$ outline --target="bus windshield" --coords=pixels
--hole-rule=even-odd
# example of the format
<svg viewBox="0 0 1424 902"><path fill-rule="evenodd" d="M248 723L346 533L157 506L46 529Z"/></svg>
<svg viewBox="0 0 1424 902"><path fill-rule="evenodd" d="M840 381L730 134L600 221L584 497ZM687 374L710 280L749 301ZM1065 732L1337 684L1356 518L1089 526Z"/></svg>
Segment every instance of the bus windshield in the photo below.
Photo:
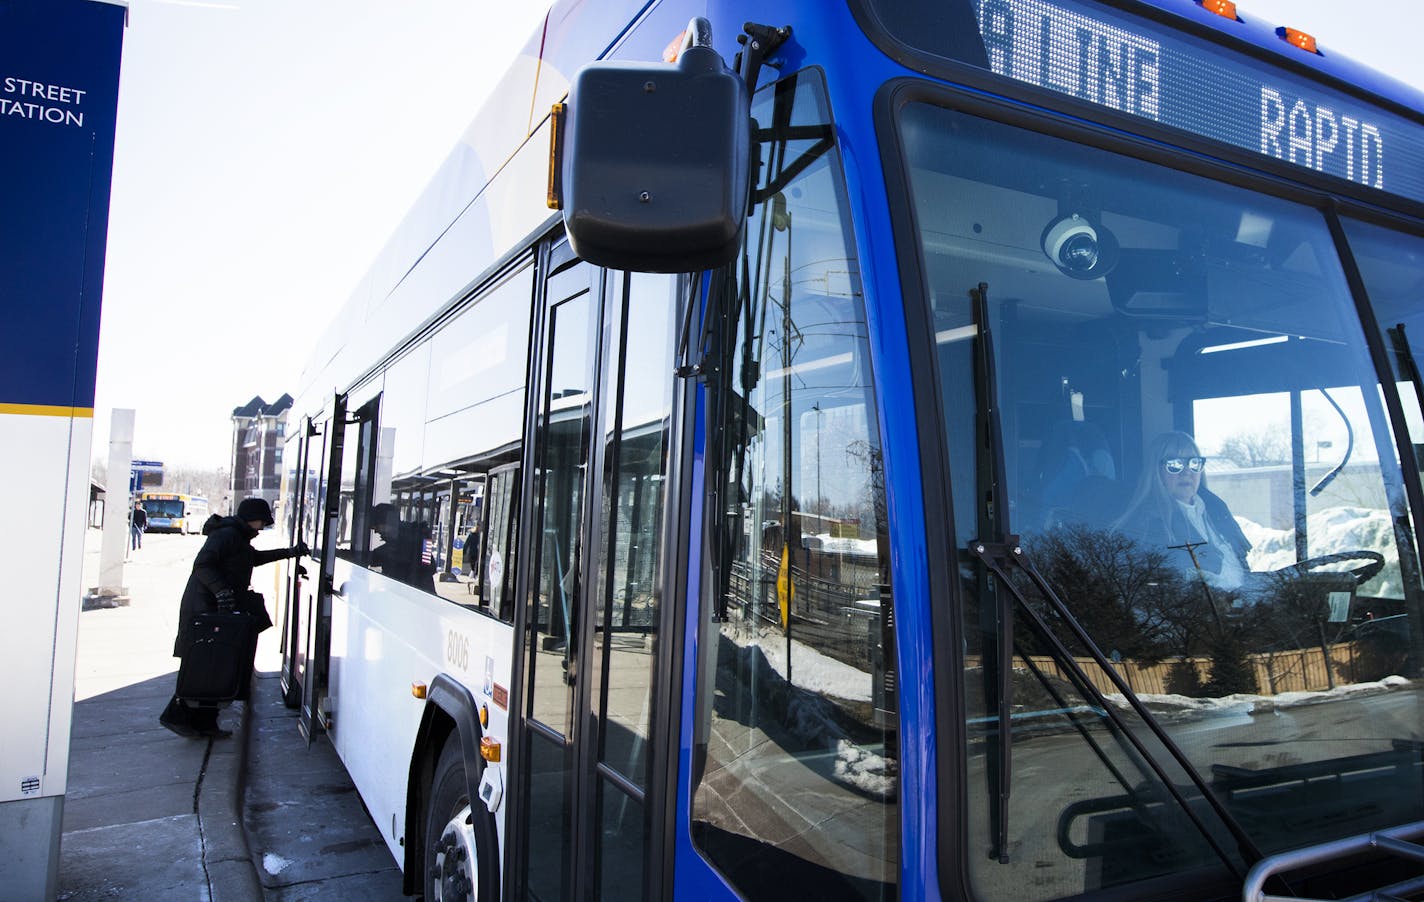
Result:
<svg viewBox="0 0 1424 902"><path fill-rule="evenodd" d="M1424 704L1414 679L1421 661L1420 575L1391 408L1417 423L1417 401L1377 375L1326 212L923 102L904 106L899 121L933 327L958 544L966 740L967 794L971 879L984 898L1047 898L1198 871L1206 881L1238 875L1261 856L1414 820L1420 794ZM1022 535L1022 549L1058 598L989 573L963 549L996 533ZM997 443L978 443L988 400L995 401ZM1015 653L1008 674L997 673L993 651L1006 635ZM996 373L991 382L981 361L991 351Z"/></svg>
<svg viewBox="0 0 1424 902"><path fill-rule="evenodd" d="M149 498L142 502L145 513L150 517L178 519L185 516L185 505L183 501L178 499L155 499Z"/></svg>

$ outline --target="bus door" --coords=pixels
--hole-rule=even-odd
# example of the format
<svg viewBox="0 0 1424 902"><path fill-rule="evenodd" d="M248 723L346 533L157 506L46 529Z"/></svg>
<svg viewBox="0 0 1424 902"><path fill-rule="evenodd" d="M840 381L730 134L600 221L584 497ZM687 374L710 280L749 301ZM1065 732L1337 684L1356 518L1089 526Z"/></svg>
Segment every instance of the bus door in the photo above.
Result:
<svg viewBox="0 0 1424 902"><path fill-rule="evenodd" d="M606 274L574 259L557 265L567 246L553 248L546 298L525 499L532 513L519 566L524 570L520 727L516 729L514 830L510 868L520 898L568 901L593 886L598 897L646 899L657 882L662 807L654 731L668 718L654 715L666 694L653 677L667 672L665 647L656 641L663 615L660 592L663 504L672 391L671 329L676 306L674 277ZM498 486L492 484L490 506L494 511Z"/></svg>
<svg viewBox="0 0 1424 902"><path fill-rule="evenodd" d="M301 703L299 729L309 745L315 735L325 730L326 726L321 704L326 694L329 661L331 596L334 592L334 566L339 526L344 425L346 417L346 396L336 394L328 409L329 414L325 419L324 456L316 453L317 445L312 445L309 469L315 470L320 483L312 496L314 541L310 542L313 572L302 581L303 641L301 645L304 667L301 679Z"/></svg>
<svg viewBox="0 0 1424 902"><path fill-rule="evenodd" d="M313 461L324 458L324 426L307 417L302 420L300 432L288 442L291 459L288 465L289 544L295 545L299 541L305 541L312 549L318 546L315 513L318 507L313 498L323 483L313 470ZM280 643L282 662L280 681L284 704L291 709L301 704L300 670L304 660L302 637L300 630L303 592L310 573L303 559L295 559L289 564L286 592L279 619Z"/></svg>

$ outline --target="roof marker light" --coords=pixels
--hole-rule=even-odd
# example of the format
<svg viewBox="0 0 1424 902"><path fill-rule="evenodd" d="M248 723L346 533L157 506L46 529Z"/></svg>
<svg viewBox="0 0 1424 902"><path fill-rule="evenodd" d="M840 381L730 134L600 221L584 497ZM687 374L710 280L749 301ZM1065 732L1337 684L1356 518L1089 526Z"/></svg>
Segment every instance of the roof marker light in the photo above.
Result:
<svg viewBox="0 0 1424 902"><path fill-rule="evenodd" d="M1300 30L1288 27L1279 27L1275 30L1277 35L1288 43L1306 52L1319 54L1315 37Z"/></svg>
<svg viewBox="0 0 1424 902"><path fill-rule="evenodd" d="M1199 4L1203 9L1234 21L1239 21L1237 17L1236 4L1233 0L1198 0Z"/></svg>

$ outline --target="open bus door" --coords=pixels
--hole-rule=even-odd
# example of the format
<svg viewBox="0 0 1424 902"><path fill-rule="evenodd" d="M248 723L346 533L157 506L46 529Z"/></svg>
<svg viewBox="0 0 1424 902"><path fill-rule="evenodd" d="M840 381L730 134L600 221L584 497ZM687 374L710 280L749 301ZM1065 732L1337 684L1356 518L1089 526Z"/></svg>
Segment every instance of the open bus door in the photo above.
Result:
<svg viewBox="0 0 1424 902"><path fill-rule="evenodd" d="M671 692L656 675L670 672L668 643L656 642L666 617L657 586L661 567L663 490L667 477L672 388L647 390L634 373L671 371L675 281L667 277L603 273L576 259L563 242L551 248L533 423L535 437L522 469L492 470L486 492L491 542L502 531L503 492L519 487L528 513L517 567L522 574L515 634L524 636L514 750L509 878L532 898L572 898L576 886L617 887L630 898L654 898L661 884L665 771L650 750L663 741L664 711ZM656 487L633 503L635 484ZM641 350L633 365L630 343ZM631 382L632 404L623 393Z"/></svg>
<svg viewBox="0 0 1424 902"><path fill-rule="evenodd" d="M346 412L346 396L336 394L323 420L324 442L309 445L311 451L324 446L324 454L313 453L310 462L320 481L316 491L311 493L314 535L315 541L311 542L314 571L301 581L301 642L297 647L304 665L300 680L301 700L299 728L308 745L314 736L327 728L321 706L326 694L329 662L331 596L336 591L333 585L335 556L339 524L342 453Z"/></svg>
<svg viewBox="0 0 1424 902"><path fill-rule="evenodd" d="M288 496L291 509L288 541L292 546L303 540L312 548L318 547L313 495L321 481L312 470L312 461L322 459L324 455L324 432L321 425L307 417L302 419L301 430L289 441L289 453L292 459ZM311 574L301 558L290 561L284 597L279 616L280 647L282 660L280 682L284 704L289 708L299 707L301 696L299 665L303 657L298 651L302 646L300 629L303 589Z"/></svg>

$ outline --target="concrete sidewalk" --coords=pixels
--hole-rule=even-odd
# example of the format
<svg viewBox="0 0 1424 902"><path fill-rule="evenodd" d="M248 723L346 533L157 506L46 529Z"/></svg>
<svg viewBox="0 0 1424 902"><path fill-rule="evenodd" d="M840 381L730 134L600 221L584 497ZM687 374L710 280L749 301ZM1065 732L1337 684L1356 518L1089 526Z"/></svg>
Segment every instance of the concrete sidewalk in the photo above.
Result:
<svg viewBox="0 0 1424 902"><path fill-rule="evenodd" d="M59 899L71 902L114 898L248 900L264 898L243 831L242 814L248 705L235 702L220 718L235 734L229 739L181 739L158 725L157 716L173 692L177 661L172 655L179 596L203 537L150 535L124 570L131 601L129 606L81 612L69 774L62 836ZM95 586L99 557L95 540L85 559L85 586Z"/></svg>
<svg viewBox="0 0 1424 902"><path fill-rule="evenodd" d="M68 789L64 811L59 898L68 902L122 899L268 900L274 902L379 902L401 899L401 874L330 742L323 736L308 746L296 728L297 713L282 706L277 676L281 663L277 630L266 630L259 643L250 703L235 703L221 714L220 724L234 731L230 739L183 739L160 727L156 719L173 692L178 661L171 657L179 600L202 536L149 535L125 569L130 605L81 612ZM267 596L271 610L280 594L275 566L255 570L253 586ZM97 531L85 559L86 587L98 573ZM258 547L277 547L280 537L270 530L253 542ZM0 902L9 902L1 886Z"/></svg>

